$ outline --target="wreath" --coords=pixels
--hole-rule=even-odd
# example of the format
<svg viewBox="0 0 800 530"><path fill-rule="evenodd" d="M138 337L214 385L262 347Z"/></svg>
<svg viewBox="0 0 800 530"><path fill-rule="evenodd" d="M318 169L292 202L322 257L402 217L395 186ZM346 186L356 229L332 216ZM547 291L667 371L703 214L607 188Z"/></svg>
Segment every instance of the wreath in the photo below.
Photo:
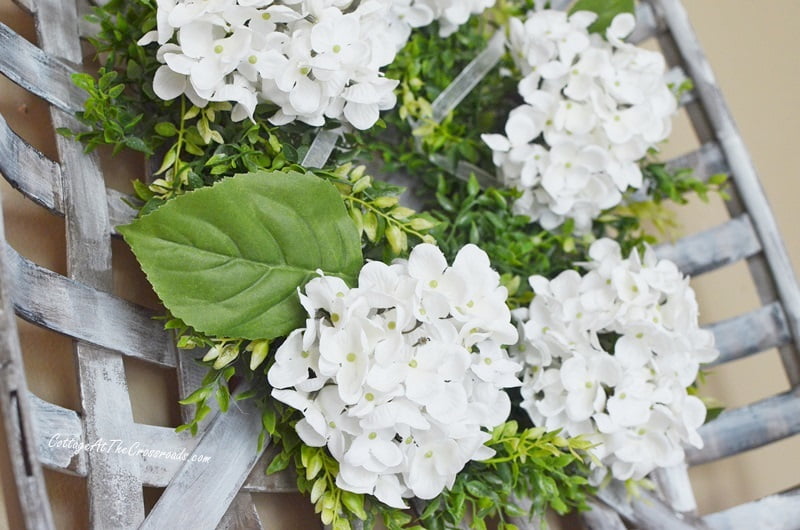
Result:
<svg viewBox="0 0 800 530"><path fill-rule="evenodd" d="M680 97L692 84L667 84L664 58L625 41L635 27L633 1L578 0L567 13L550 9L546 2L499 0L112 0L92 14L99 71L73 77L87 93L80 131L60 131L94 148L102 144L145 153L153 170L134 183L139 216L120 230L167 310L164 327L175 332L176 344L209 370L201 386L180 402L196 409L195 420L178 428L195 432L214 407L224 412L238 400L257 401L264 429L253 451L270 441L279 448L267 472L296 468L299 489L308 494L323 522L339 530L380 520L389 528L454 528L467 517L477 530L492 520L511 530L514 518L588 509L587 496L613 478L637 489L653 469L682 461L684 444L703 445L696 429L718 411L696 395L701 365L717 357L712 334L698 327L695 294L673 262L658 259L652 247L672 224L665 202L724 192L724 174L704 181L657 161L659 144L667 139Z"/></svg>

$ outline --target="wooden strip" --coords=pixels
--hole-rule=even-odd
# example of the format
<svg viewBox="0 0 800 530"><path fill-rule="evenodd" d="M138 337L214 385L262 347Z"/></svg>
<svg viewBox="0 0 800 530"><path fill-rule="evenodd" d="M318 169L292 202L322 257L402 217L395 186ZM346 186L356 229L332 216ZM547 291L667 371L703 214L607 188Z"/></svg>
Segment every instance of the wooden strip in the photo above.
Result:
<svg viewBox="0 0 800 530"><path fill-rule="evenodd" d="M125 355L138 358L164 366L171 367L176 366L176 356L170 335L164 331L161 322L153 319L154 313L140 306L40 267L19 255L12 247L5 245L5 254L16 279L12 289L12 295L16 311L21 317L35 324L86 342L111 349Z"/></svg>
<svg viewBox="0 0 800 530"><path fill-rule="evenodd" d="M10 289L13 278L5 257L0 254L0 409L8 443L8 450L23 519L27 528L44 529L54 528L54 523L42 470L36 455L35 428L32 421L32 407L28 398L28 393L16 320L13 311ZM0 241L5 239L2 211L0 207Z"/></svg>
<svg viewBox="0 0 800 530"><path fill-rule="evenodd" d="M651 6L646 2L637 2L635 15L636 19L636 26L632 34L625 40L633 44L637 44L654 36L664 29L655 15Z"/></svg>
<svg viewBox="0 0 800 530"><path fill-rule="evenodd" d="M151 487L166 487L195 449L200 440L187 432L177 433L172 428L140 424L134 424L124 432L117 433L106 441L109 445L124 451L129 457L138 459L142 470L143 485ZM76 412L45 401L29 393L35 426L38 460L47 467L79 476L87 476L86 451L79 448L85 441L81 419ZM269 448L253 468L243 486L243 491L265 493L297 492L295 473L289 470L272 475L266 475L265 469L278 449ZM213 458L217 455L205 455Z"/></svg>
<svg viewBox="0 0 800 530"><path fill-rule="evenodd" d="M671 169L676 169L691 168L695 177L704 181L713 175L718 174L729 174L729 169L724 156L718 144L714 142L708 142L696 150L671 160L667 162L667 167Z"/></svg>
<svg viewBox="0 0 800 530"><path fill-rule="evenodd" d="M37 435L36 443L38 457L41 463L49 468L63 471L80 476L86 476L87 470L87 465L85 453L81 448L85 440L81 418L75 411L54 405L37 397L33 394L29 393Z"/></svg>
<svg viewBox="0 0 800 530"><path fill-rule="evenodd" d="M697 507L697 503L692 488L688 473L688 468L685 462L669 467L656 469L651 476L654 480L658 487L658 490L674 511L696 515Z"/></svg>
<svg viewBox="0 0 800 530"><path fill-rule="evenodd" d="M112 233L117 234L115 229L117 226L129 224L137 217L138 210L128 205L136 202L135 198L129 195L110 188L106 190L109 221L112 228Z"/></svg>
<svg viewBox="0 0 800 530"><path fill-rule="evenodd" d="M716 345L721 355L713 362L708 365L713 366L734 360L789 343L791 339L784 311L777 301L749 313L713 324L707 328L714 333Z"/></svg>
<svg viewBox="0 0 800 530"><path fill-rule="evenodd" d="M727 510L705 516L704 520L713 530L767 529L772 530L797 530L800 526L800 488L786 493L771 496L757 501L736 506Z"/></svg>
<svg viewBox="0 0 800 530"><path fill-rule="evenodd" d="M274 457L279 451L278 447L272 446L267 449L263 455L256 463L249 475L244 486L244 490L254 492L270 492L274 493L291 492L297 492L297 477L292 465L283 471L269 475L265 472Z"/></svg>
<svg viewBox="0 0 800 530"><path fill-rule="evenodd" d="M81 144L57 134L56 141L63 174L67 244L67 268L69 277L101 291L111 292L113 288L109 215L105 184L97 156L84 153ZM119 353L80 341L75 344L85 438L88 444L113 438L134 424L123 359ZM135 458L114 452L91 451L86 454L88 465L87 481L90 523L93 528L137 528L144 518L144 503L140 465ZM43 51L73 66L77 71L82 58L81 45L77 32L78 16L75 1L37 0L37 32ZM83 129L73 115L51 106L51 120L54 128ZM95 313L97 321L105 320L106 329L127 329L128 323L116 320L116 316ZM85 307L91 300L76 300L74 306L66 305L61 309L65 314L73 307Z"/></svg>
<svg viewBox="0 0 800 530"><path fill-rule="evenodd" d="M626 520L636 527L651 530L704 530L708 528L703 522L688 514L677 514L659 498L648 492L640 489L640 495L636 498L631 500L623 484L616 481L598 491L597 497L619 514Z"/></svg>
<svg viewBox="0 0 800 530"><path fill-rule="evenodd" d="M505 52L505 36L503 30L498 30L489 41L486 48L469 63L438 96L432 103L432 121L438 124L462 101L498 63Z"/></svg>
<svg viewBox="0 0 800 530"><path fill-rule="evenodd" d="M683 58L687 72L694 82L699 101L730 166L739 197L751 217L765 255L769 274L762 278L755 275L761 271L753 271L758 283L762 282L770 285L759 291L766 294L774 288L783 304L790 330L796 346L800 341L800 290L785 248L780 238L777 225L745 145L719 89L710 66L691 26L685 8L678 2L663 0L653 0L653 5L663 16L674 38L674 43ZM796 347L781 349L782 359L792 386L800 385L800 353Z"/></svg>
<svg viewBox="0 0 800 530"><path fill-rule="evenodd" d="M723 412L719 417L698 429L706 446L701 450L691 448L687 450L687 461L692 465L701 464L743 452L800 433L800 398L794 393L790 392L763 400L747 406Z"/></svg>
<svg viewBox="0 0 800 530"><path fill-rule="evenodd" d="M659 258L668 259L676 263L681 271L686 274L696 276L737 262L758 253L761 249L759 242L749 215L743 214L711 229L681 239L673 244L662 244L655 249Z"/></svg>
<svg viewBox="0 0 800 530"><path fill-rule="evenodd" d="M581 520L586 530L626 530L626 527L617 513L612 509L603 503L596 500L589 500L588 503L590 510L579 514Z"/></svg>
<svg viewBox="0 0 800 530"><path fill-rule="evenodd" d="M35 0L14 0L12 1L28 13L32 15L35 11L36 5Z"/></svg>
<svg viewBox="0 0 800 530"><path fill-rule="evenodd" d="M61 109L73 113L82 109L82 104L85 99L85 93L74 84L70 77L74 70L58 59L45 53L9 28L7 25L0 23L0 56L0 72L13 82Z"/></svg>
<svg viewBox="0 0 800 530"><path fill-rule="evenodd" d="M209 462L199 463L188 461L182 466L142 525L141 530L160 530L166 528L191 528L197 530L216 528L262 452L257 451L257 440L262 428L260 411L252 400L245 400L225 413L218 414L203 434L193 454L214 455Z"/></svg>
<svg viewBox="0 0 800 530"><path fill-rule="evenodd" d="M251 494L242 492L237 495L219 524L216 530L262 530L263 526L253 501Z"/></svg>
<svg viewBox="0 0 800 530"><path fill-rule="evenodd" d="M53 213L63 213L63 208L61 190L61 174L59 165L46 157L11 130L4 118L0 114L0 171L11 186L19 191L28 198L44 207Z"/></svg>

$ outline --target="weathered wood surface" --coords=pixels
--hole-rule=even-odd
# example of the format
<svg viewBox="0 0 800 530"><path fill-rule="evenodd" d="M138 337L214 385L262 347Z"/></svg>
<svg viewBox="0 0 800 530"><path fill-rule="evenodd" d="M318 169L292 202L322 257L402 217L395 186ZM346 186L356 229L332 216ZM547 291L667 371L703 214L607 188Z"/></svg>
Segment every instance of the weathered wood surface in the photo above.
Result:
<svg viewBox="0 0 800 530"><path fill-rule="evenodd" d="M27 197L54 213L63 214L63 200L61 186L61 175L60 166L28 144L11 130L4 118L0 114L0 171L8 182Z"/></svg>
<svg viewBox="0 0 800 530"><path fill-rule="evenodd" d="M730 174L730 169L718 144L713 142L709 142L702 145L699 149L668 161L667 167L674 169L691 168L695 177L705 181L714 174Z"/></svg>
<svg viewBox="0 0 800 530"><path fill-rule="evenodd" d="M669 467L657 469L651 476L658 487L658 491L673 509L680 513L695 515L697 510L697 504L688 473L688 465L683 461L682 463Z"/></svg>
<svg viewBox="0 0 800 530"><path fill-rule="evenodd" d="M28 321L74 338L113 350L125 355L168 367L176 366L176 355L170 336L163 331L163 323L153 319L156 313L101 290L88 286L84 283L62 276L37 265L21 256L5 243L3 247L9 266L9 272L15 279L11 292L17 313Z"/></svg>
<svg viewBox="0 0 800 530"><path fill-rule="evenodd" d="M741 505L704 517L704 522L711 528L715 530L741 530L745 529L800 530L800 489L789 492L768 497L754 502Z"/></svg>
<svg viewBox="0 0 800 530"><path fill-rule="evenodd" d="M713 324L706 328L714 333L716 345L720 352L720 356L707 366L714 366L764 351L774 347L779 347L790 342L791 338L783 309L779 303L774 302L746 314Z"/></svg>
<svg viewBox="0 0 800 530"><path fill-rule="evenodd" d="M227 413L217 415L209 427L202 435L192 454L211 457L209 462L192 462L192 457L184 463L142 525L141 530L158 530L170 528L215 529L261 454L257 451L256 442L261 429L261 416L254 403L250 399L233 406Z"/></svg>
<svg viewBox="0 0 800 530"><path fill-rule="evenodd" d="M48 529L53 527L53 518L41 466L36 456L37 433L32 421L32 407L29 399L16 320L11 294L11 284L13 276L9 274L7 261L4 255L0 254L0 410L8 442L9 456L24 520L27 527L31 529ZM2 210L0 206L0 240L5 240Z"/></svg>
<svg viewBox="0 0 800 530"><path fill-rule="evenodd" d="M675 244L664 244L655 248L658 256L675 262L679 269L686 274L696 276L742 260L754 255L761 250L760 242L754 230L751 220L747 214L743 214L707 231L680 239Z"/></svg>
<svg viewBox="0 0 800 530"><path fill-rule="evenodd" d="M4 24L0 23L0 50L0 73L27 90L63 110L73 112L80 111L86 94L72 82L70 77L76 70L65 62L57 58L57 54L47 54L16 33ZM59 14L55 11L51 16L55 17Z"/></svg>
<svg viewBox="0 0 800 530"><path fill-rule="evenodd" d="M630 499L624 485L618 482L614 482L598 492L598 498L619 514L625 520L635 527L650 530L704 530L708 528L702 521L691 515L678 513L661 499L648 492L640 490L640 495L634 499Z"/></svg>
<svg viewBox="0 0 800 530"><path fill-rule="evenodd" d="M694 82L698 100L702 107L694 118L689 111L701 142L706 140L699 129L701 121L706 120L730 167L738 198L751 217L763 249L767 274L762 275L763 267L752 272L757 284L772 284L760 292L765 293L774 288L783 305L795 346L800 340L800 290L775 220L743 140L738 131L700 44L692 28L687 14L681 3L673 0L651 0L654 9L664 20L672 36L672 43L680 56L687 73ZM790 382L794 386L800 383L800 356L796 348L782 350L782 357Z"/></svg>
<svg viewBox="0 0 800 530"><path fill-rule="evenodd" d="M108 292L113 290L109 222L105 182L96 156L84 154L82 145L57 134L56 143L62 168L67 236L67 269L69 277L86 285ZM134 423L122 357L119 353L79 341L75 345L85 437L88 444L101 439L111 439ZM145 517L140 463L128 455L112 452L88 451L87 458L90 523L94 528L136 528ZM81 44L78 37L78 14L74 1L52 0L37 0L36 28L42 51L79 70L82 57ZM54 128L81 130L81 126L72 114L51 106L51 119ZM50 90L50 79L42 79L43 86ZM74 112L74 106L67 109ZM65 82L72 84L68 77Z"/></svg>
<svg viewBox="0 0 800 530"><path fill-rule="evenodd" d="M618 513L608 506L597 500L590 500L588 503L590 510L580 514L580 518L583 525L586 530L626 530L626 526L622 521Z"/></svg>
<svg viewBox="0 0 800 530"><path fill-rule="evenodd" d="M687 461L692 465L701 464L762 446L785 438L800 433L800 401L797 389L740 408L724 411L719 417L700 428L699 432L705 443L703 450L687 449Z"/></svg>

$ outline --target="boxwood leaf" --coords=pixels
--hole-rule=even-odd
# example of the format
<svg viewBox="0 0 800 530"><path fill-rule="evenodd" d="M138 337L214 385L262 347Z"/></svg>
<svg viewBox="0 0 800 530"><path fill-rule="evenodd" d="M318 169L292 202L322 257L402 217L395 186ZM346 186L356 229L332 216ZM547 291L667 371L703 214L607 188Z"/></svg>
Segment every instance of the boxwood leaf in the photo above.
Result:
<svg viewBox="0 0 800 530"><path fill-rule="evenodd" d="M297 290L321 270L327 275L339 276L352 285L363 262L359 235L338 193L332 184L312 175L293 172L264 171L239 175L177 197L156 210L118 229L132 249L157 294L173 315L206 334L253 339L267 339L285 335L304 324L305 313L300 305Z"/></svg>
<svg viewBox="0 0 800 530"><path fill-rule="evenodd" d="M578 0L569 11L570 14L578 11L590 11L595 13L599 16L589 28L589 32L604 34L614 18L619 14L624 13L635 13L635 4L634 0Z"/></svg>

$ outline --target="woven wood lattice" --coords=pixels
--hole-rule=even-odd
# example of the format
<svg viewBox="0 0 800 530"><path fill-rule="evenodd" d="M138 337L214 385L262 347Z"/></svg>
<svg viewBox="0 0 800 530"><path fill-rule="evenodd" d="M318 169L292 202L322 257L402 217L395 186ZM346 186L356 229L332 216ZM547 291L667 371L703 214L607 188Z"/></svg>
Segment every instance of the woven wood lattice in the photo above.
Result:
<svg viewBox="0 0 800 530"><path fill-rule="evenodd" d="M41 468L45 467L87 478L91 526L100 529L123 528L262 528L250 493L292 490L290 475L264 476L265 459L253 446L261 428L259 414L247 404L209 419L198 436L134 422L123 365L125 355L174 370L181 396L189 392L202 376L187 357L178 355L171 340L151 312L112 294L111 242L115 226L128 222L136 212L124 206L120 193L107 188L97 159L72 140L57 136L58 162L49 159L19 137L0 115L0 171L9 183L42 207L65 218L67 239L67 276L62 276L25 259L5 242L0 253L0 401L20 501L27 528L52 528L54 523ZM753 312L712 325L724 363L777 346L793 391L726 413L700 430L707 447L689 452L687 466L704 463L768 444L800 432L800 355L800 291L754 169L682 6L677 0L649 0L640 4L634 42L655 36L666 56L675 79L690 76L696 88L682 100L703 147L670 163L678 167L693 166L700 177L727 171L735 181L726 224L658 249L661 256L675 260L686 274L698 275L746 259L763 305ZM90 31L79 15L87 6L80 0L18 0L36 18L39 47L34 46L0 22L0 73L49 103L53 127L80 128L73 114L81 108L83 94L71 82L69 74L82 70L80 34ZM583 520L589 528L625 528L625 524L646 528L758 528L767 517L781 528L800 528L800 495L796 490L699 519L685 466L657 473L660 492L629 505L616 485L603 492ZM37 325L73 338L81 393L81 411L74 411L43 401L27 390L15 314ZM124 437L145 446L200 455L225 455L200 464L108 452L73 451L44 444L56 432L86 442ZM306 164L321 165L336 138L336 132L319 136ZM167 488L151 512L145 517L142 486ZM454 102L443 104L436 116L444 117ZM192 412L188 407L181 412L187 420Z"/></svg>

